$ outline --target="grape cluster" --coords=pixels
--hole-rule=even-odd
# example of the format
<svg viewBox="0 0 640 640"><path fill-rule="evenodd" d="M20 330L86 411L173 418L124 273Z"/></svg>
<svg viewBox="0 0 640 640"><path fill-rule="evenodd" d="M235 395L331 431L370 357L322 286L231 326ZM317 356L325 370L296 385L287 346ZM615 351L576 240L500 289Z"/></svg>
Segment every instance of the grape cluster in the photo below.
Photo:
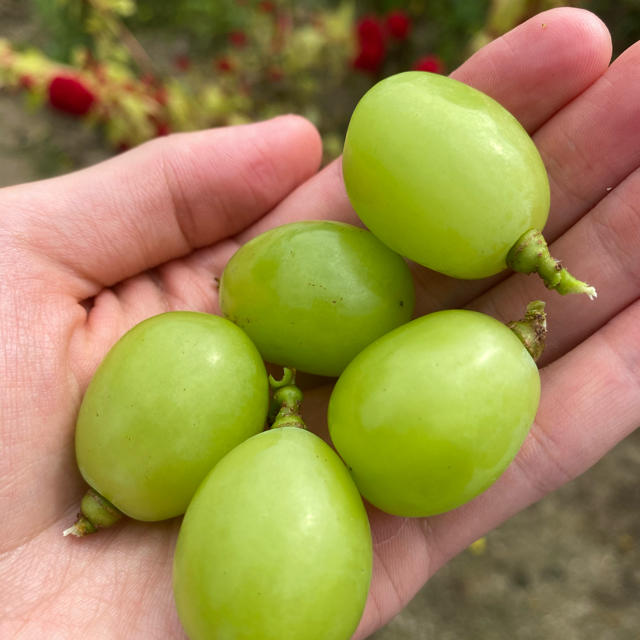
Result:
<svg viewBox="0 0 640 640"><path fill-rule="evenodd" d="M537 271L550 289L595 295L595 289L575 279L549 255L541 231L548 214L549 190L545 168L534 145L517 121L496 102L470 87L433 73L410 72L384 79L364 96L352 116L344 148L344 180L352 205L369 230L333 221L309 221L283 225L252 239L231 258L220 280L220 306L225 318L192 312L170 312L146 320L122 337L103 361L84 396L75 432L79 470L90 486L78 522L66 532L82 535L112 524L123 514L141 520L161 520L185 513L174 556L174 592L179 616L190 639L348 640L362 615L371 577L372 542L362 497L387 513L410 517L442 513L466 503L495 482L516 455L537 413L541 383L535 359L541 353L546 326L543 302L531 302L523 319L507 326L486 315L468 310L446 310L413 319L414 284L406 258L457 278L481 278L511 267L526 273ZM294 369L338 378L328 405L328 428L336 452L304 426L301 414L302 394L295 384ZM268 376L263 361L285 367L281 381Z"/></svg>

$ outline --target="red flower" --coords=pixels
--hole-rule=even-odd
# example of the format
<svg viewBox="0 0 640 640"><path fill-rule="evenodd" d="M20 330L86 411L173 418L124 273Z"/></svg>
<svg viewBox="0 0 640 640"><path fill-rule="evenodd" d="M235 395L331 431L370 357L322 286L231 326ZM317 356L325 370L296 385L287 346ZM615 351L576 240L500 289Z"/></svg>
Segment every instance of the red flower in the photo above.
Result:
<svg viewBox="0 0 640 640"><path fill-rule="evenodd" d="M444 73L444 67L443 63L439 57L435 55L427 55L422 57L416 61L413 67L414 70L431 72L436 73Z"/></svg>
<svg viewBox="0 0 640 640"><path fill-rule="evenodd" d="M385 37L383 28L379 20L373 16L365 16L357 22L356 27L359 43L384 42Z"/></svg>
<svg viewBox="0 0 640 640"><path fill-rule="evenodd" d="M385 54L385 49L383 44L377 43L373 43L365 44L361 44L360 48L355 58L352 63L353 67L360 70L375 73L377 73L380 69L384 60Z"/></svg>
<svg viewBox="0 0 640 640"><path fill-rule="evenodd" d="M189 56L185 54L182 54L175 57L174 62L175 66L182 71L188 71L191 66L191 60Z"/></svg>
<svg viewBox="0 0 640 640"><path fill-rule="evenodd" d="M275 10L275 3L266 0L262 0L264 1L259 2L258 6L261 11L265 13L273 13Z"/></svg>
<svg viewBox="0 0 640 640"><path fill-rule="evenodd" d="M378 72L384 61L386 50L384 31L379 20L371 16L366 16L359 20L356 27L358 42L358 51L355 58L352 63L353 68L374 73Z"/></svg>
<svg viewBox="0 0 640 640"><path fill-rule="evenodd" d="M240 30L236 30L229 33L229 39L232 45L239 47L244 47L247 43L247 37L245 32Z"/></svg>
<svg viewBox="0 0 640 640"><path fill-rule="evenodd" d="M215 68L222 72L231 72L233 69L233 63L227 58L223 57L215 61Z"/></svg>
<svg viewBox="0 0 640 640"><path fill-rule="evenodd" d="M391 36L399 40L403 40L407 38L411 27L411 23L409 18L406 13L400 10L396 10L389 13L386 18L385 23L387 30Z"/></svg>
<svg viewBox="0 0 640 640"><path fill-rule="evenodd" d="M70 76L56 76L51 81L48 88L48 94L50 105L59 110L70 114L79 116L84 115L89 111L96 100L95 96L78 78Z"/></svg>

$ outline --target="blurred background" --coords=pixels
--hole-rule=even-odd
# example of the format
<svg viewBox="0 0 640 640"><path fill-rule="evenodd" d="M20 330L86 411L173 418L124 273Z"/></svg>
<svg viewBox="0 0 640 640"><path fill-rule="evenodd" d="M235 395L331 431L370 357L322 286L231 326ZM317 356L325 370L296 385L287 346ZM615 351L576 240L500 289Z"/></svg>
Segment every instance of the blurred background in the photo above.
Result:
<svg viewBox="0 0 640 640"><path fill-rule="evenodd" d="M52 176L95 163L149 139L174 132L246 122L288 112L303 114L317 125L323 137L326 163L340 154L349 116L360 96L381 77L412 68L448 74L474 51L537 12L555 6L579 6L596 12L611 29L616 56L640 37L640 0L593 0L578 2L543 0L432 0L401 2L390 0L38 0L0 0L0 186ZM481 539L441 570L398 617L373 636L377 640L639 640L640 632L640 429L586 474Z"/></svg>

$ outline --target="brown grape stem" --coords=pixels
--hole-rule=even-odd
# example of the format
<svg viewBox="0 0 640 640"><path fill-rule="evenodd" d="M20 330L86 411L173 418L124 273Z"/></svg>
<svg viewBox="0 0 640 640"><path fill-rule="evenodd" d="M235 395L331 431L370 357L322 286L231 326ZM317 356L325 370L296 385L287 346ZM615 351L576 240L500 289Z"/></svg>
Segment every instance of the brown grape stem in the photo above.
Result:
<svg viewBox="0 0 640 640"><path fill-rule="evenodd" d="M547 331L546 315L544 302L537 300L529 303L524 316L521 320L509 322L507 326L513 331L523 344L535 362L539 359L544 350Z"/></svg>
<svg viewBox="0 0 640 640"><path fill-rule="evenodd" d="M563 267L561 263L550 255L547 243L541 232L535 229L531 229L522 235L509 251L506 261L507 265L515 271L526 274L537 273L543 280L547 288L555 290L561 294L585 294L592 300L597 297L596 289L584 282L580 281L573 276Z"/></svg>
<svg viewBox="0 0 640 640"><path fill-rule="evenodd" d="M83 497L81 503L81 510L75 523L63 532L63 536L73 535L77 537L82 537L95 532L100 529L110 527L121 519L123 514L113 505L90 487Z"/></svg>
<svg viewBox="0 0 640 640"><path fill-rule="evenodd" d="M285 366L282 379L278 380L269 375L269 382L271 387L274 391L269 412L270 429L285 427L294 427L307 429L301 415L301 408L303 397L301 390L295 384L295 370Z"/></svg>

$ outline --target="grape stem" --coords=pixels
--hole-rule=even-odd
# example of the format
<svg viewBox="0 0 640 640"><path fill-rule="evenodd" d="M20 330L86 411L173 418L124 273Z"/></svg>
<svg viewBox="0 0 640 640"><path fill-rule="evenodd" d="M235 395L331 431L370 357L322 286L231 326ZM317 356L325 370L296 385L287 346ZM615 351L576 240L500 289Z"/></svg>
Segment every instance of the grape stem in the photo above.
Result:
<svg viewBox="0 0 640 640"><path fill-rule="evenodd" d="M534 361L538 360L542 354L544 349L547 331L545 304L543 301L538 300L528 303L524 317L521 320L509 322L507 325L517 336L530 354Z"/></svg>
<svg viewBox="0 0 640 640"><path fill-rule="evenodd" d="M123 514L113 505L107 500L93 489L89 488L83 497L81 503L81 510L75 523L63 532L63 536L73 535L77 537L81 537L96 532L97 530L111 526L121 519Z"/></svg>
<svg viewBox="0 0 640 640"><path fill-rule="evenodd" d="M507 266L515 271L526 274L537 273L543 280L547 288L553 289L562 294L584 293L592 300L597 297L596 288L578 280L565 269L560 262L550 255L547 243L541 232L535 229L531 229L522 235L509 251L506 260Z"/></svg>
<svg viewBox="0 0 640 640"><path fill-rule="evenodd" d="M270 387L275 390L286 386L295 384L295 369L283 367L283 373L282 378L278 380L270 374L268 377Z"/></svg>
<svg viewBox="0 0 640 640"><path fill-rule="evenodd" d="M303 398L302 392L295 384L295 369L284 367L282 379L278 380L269 375L269 384L274 391L269 412L269 418L270 428L293 427L307 429L301 415L301 406Z"/></svg>

